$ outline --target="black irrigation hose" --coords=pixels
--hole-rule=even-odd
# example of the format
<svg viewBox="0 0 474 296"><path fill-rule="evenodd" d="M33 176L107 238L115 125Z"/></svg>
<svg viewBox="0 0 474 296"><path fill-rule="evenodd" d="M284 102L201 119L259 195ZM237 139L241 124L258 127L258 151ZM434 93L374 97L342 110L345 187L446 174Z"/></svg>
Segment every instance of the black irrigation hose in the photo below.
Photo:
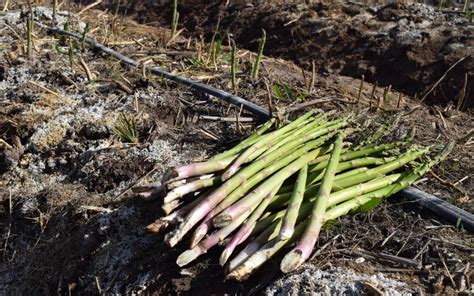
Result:
<svg viewBox="0 0 474 296"><path fill-rule="evenodd" d="M254 114L262 121L267 120L270 116L268 110L240 97L236 96L224 91L194 80L172 74L157 67L148 67L147 69L152 73L180 84L188 86L193 89L200 91L240 107L241 106L246 110ZM102 51L116 58L125 64L138 67L140 63L109 48L97 42L90 38L85 37L83 40L93 47ZM57 28L53 28L39 24L51 32L69 36L81 40L83 39L82 35Z"/></svg>
<svg viewBox="0 0 474 296"><path fill-rule="evenodd" d="M453 224L458 225L468 231L474 232L474 215L432 195L417 189L413 187L409 187L399 193L401 197L414 202L423 208L427 209L436 214L443 217L448 221Z"/></svg>
<svg viewBox="0 0 474 296"><path fill-rule="evenodd" d="M431 211L443 217L453 224L461 223L464 228L469 231L474 232L474 215L465 211L434 196L412 187L410 187L398 193L400 196L409 200L413 201L423 208ZM268 119L270 116L267 110L257 105L242 98L193 80L187 78L174 75L157 67L149 67L150 72L154 74L176 82L190 87L226 101L237 106L243 106L244 109L253 113L262 121ZM86 37L83 40L93 47L102 51L116 58L125 64L136 66L140 65L138 62L115 51L97 42L90 38ZM83 37L79 34L70 32L57 28L52 28L39 23L39 25L47 29L51 32L69 36L81 40Z"/></svg>

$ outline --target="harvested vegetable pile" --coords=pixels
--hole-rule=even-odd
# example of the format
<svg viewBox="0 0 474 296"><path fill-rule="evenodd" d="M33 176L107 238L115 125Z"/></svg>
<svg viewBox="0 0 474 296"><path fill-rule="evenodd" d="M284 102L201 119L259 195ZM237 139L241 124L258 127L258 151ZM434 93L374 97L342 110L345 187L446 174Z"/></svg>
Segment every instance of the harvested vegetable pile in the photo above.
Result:
<svg viewBox="0 0 474 296"><path fill-rule="evenodd" d="M452 143L444 147L421 147L410 144L413 133L400 140L389 143L379 143L396 125L399 117L375 131L369 131L370 123L363 122L353 114L342 117L335 117L331 114L316 114L309 112L290 123L279 127L275 118L264 124L253 134L231 149L221 153L204 162L194 163L171 168L165 174L162 181L167 191L162 207L167 215L147 226L149 232L158 232L170 227L165 240L172 248L194 229L189 248L177 258L177 264L183 267L218 244L225 246L220 259L221 266L227 264L228 278L243 280L279 251L295 242L295 247L283 258L280 268L284 273L293 271L309 258L324 224L350 212L357 211L367 211L379 204L382 199L390 196L411 185L436 164L446 157L452 148ZM163 188L151 187L141 195L158 195ZM236 252L239 246L243 246L240 252Z"/></svg>

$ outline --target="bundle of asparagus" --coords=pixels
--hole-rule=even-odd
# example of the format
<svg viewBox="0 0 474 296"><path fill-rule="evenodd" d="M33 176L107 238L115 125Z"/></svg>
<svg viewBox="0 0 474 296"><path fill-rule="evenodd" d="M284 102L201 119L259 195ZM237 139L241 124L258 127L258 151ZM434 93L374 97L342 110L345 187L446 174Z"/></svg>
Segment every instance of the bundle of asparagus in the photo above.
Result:
<svg viewBox="0 0 474 296"><path fill-rule="evenodd" d="M166 235L165 241L172 247L194 228L189 249L177 257L177 264L183 267L218 244L225 246L220 259L221 266L227 264L228 278L243 280L280 250L296 242L293 248L283 259L280 267L283 272L293 271L309 258L324 224L352 211L367 211L374 207L383 199L411 185L450 152L452 144L448 145L434 157L428 157L436 147L420 147L410 144L410 138L394 143L382 144L375 143L385 132L380 130L357 145L345 148L344 139L355 131L352 116L329 119L333 114L315 114L309 112L290 123L278 128L275 118L266 122L253 134L231 149L217 155L206 161L170 168L165 174L162 181L169 190L163 201L163 209L167 215L145 227L149 232L159 232L171 225L176 227ZM235 250L246 244L233 259L228 262Z"/></svg>

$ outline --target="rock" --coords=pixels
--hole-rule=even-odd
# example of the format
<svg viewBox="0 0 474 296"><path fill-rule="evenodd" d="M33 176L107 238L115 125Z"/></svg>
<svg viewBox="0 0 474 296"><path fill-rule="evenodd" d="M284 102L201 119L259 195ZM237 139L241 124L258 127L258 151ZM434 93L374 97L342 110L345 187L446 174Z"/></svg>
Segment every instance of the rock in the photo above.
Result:
<svg viewBox="0 0 474 296"><path fill-rule="evenodd" d="M110 136L110 132L108 128L104 125L93 123L88 123L79 131L80 135L90 140L96 140L100 139L107 138Z"/></svg>
<svg viewBox="0 0 474 296"><path fill-rule="evenodd" d="M366 290L362 282L369 282L375 285L378 289L386 291L386 295L412 295L413 291L407 284L399 281L387 278L381 274L369 275L357 273L350 269L337 267L331 267L326 270L321 270L307 263L304 268L296 273L286 275L269 286L264 294L268 296L279 295L367 295Z"/></svg>

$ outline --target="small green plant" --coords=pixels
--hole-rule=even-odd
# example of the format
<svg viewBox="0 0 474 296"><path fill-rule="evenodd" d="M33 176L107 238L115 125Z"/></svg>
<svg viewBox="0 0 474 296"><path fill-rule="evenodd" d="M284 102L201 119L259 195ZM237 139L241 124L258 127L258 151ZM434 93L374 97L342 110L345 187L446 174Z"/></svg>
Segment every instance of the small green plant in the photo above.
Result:
<svg viewBox="0 0 474 296"><path fill-rule="evenodd" d="M118 123L114 126L113 131L121 140L122 142L127 143L137 144L138 142L138 134L135 121L133 121L135 120L128 117L123 113L121 113L118 118Z"/></svg>
<svg viewBox="0 0 474 296"><path fill-rule="evenodd" d="M291 89L287 84L282 84L280 85L276 83L273 86L273 90L275 97L279 100L295 100L295 99L303 101L311 94L304 93L299 90L295 89Z"/></svg>
<svg viewBox="0 0 474 296"><path fill-rule="evenodd" d="M463 12L464 12L466 18L468 18L471 22L472 20L473 12L470 8L470 0L464 0Z"/></svg>
<svg viewBox="0 0 474 296"><path fill-rule="evenodd" d="M212 52L212 60L214 67L217 67L217 59L220 54L221 50L222 43L222 39L219 39L214 42L214 48Z"/></svg>
<svg viewBox="0 0 474 296"><path fill-rule="evenodd" d="M117 16L119 12L121 1L119 0L117 0L114 13L114 17L118 17Z"/></svg>
<svg viewBox="0 0 474 296"><path fill-rule="evenodd" d="M32 34L33 30L33 15L31 9L29 14L26 20L27 24L27 54L28 58L31 58L32 54L32 50L33 38Z"/></svg>
<svg viewBox="0 0 474 296"><path fill-rule="evenodd" d="M462 219L459 217L456 222L456 226L455 224L456 229L461 230L459 231L464 231L464 228L462 223Z"/></svg>
<svg viewBox="0 0 474 296"><path fill-rule="evenodd" d="M88 33L89 29L89 24L86 24L86 25L83 31L81 41L81 47L84 52L85 46L85 42L86 34Z"/></svg>
<svg viewBox="0 0 474 296"><path fill-rule="evenodd" d="M258 78L258 74L260 65L261 59L266 41L266 32L263 28L262 31L262 37L260 42L258 51L257 56L252 68L252 80L256 80Z"/></svg>
<svg viewBox="0 0 474 296"><path fill-rule="evenodd" d="M237 67L237 51L235 41L232 39L230 40L232 49L231 56L231 66L232 88L235 93L237 89L237 81L236 77Z"/></svg>
<svg viewBox="0 0 474 296"><path fill-rule="evenodd" d="M212 36L211 41L209 47L208 56L206 64L210 64L208 63L212 60L213 62L215 57L216 44L215 46L216 41L216 37L220 26L220 17L217 22L215 30Z"/></svg>
<svg viewBox="0 0 474 296"><path fill-rule="evenodd" d="M171 32L171 37L172 39L175 35L177 31L177 29L179 18L179 12L178 14L177 9L178 1L176 0L173 1L172 13L172 17Z"/></svg>
<svg viewBox="0 0 474 296"><path fill-rule="evenodd" d="M53 0L53 20L56 20L56 16L57 12L58 1L57 0Z"/></svg>

